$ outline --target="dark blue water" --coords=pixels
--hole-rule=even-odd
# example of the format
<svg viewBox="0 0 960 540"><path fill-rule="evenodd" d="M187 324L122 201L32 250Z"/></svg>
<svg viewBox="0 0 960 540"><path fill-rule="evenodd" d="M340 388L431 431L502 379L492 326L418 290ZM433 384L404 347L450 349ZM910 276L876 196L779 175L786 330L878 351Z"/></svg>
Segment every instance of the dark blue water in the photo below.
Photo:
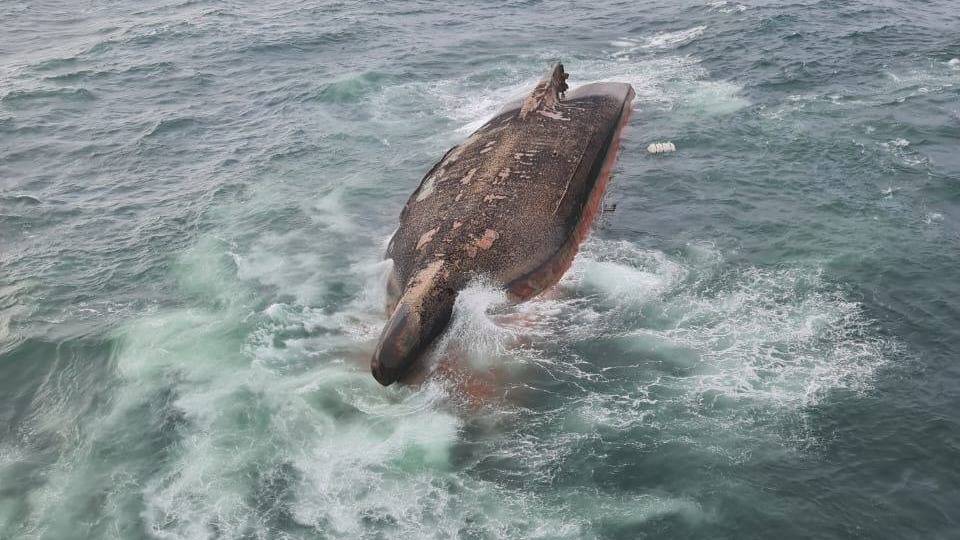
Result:
<svg viewBox="0 0 960 540"><path fill-rule="evenodd" d="M461 6L437 2L29 2L6 0L0 11L0 538L954 538L960 536L960 311L960 6L950 1L629 3L484 2ZM567 276L548 297L513 307L490 285L479 282L460 297L452 327L435 353L461 366L415 387L380 388L366 370L383 317L384 246L405 200L431 165L511 98L523 95L556 59L565 62L572 86L604 79L632 83L638 96L602 218ZM656 141L674 141L677 153L650 156L645 147Z"/></svg>

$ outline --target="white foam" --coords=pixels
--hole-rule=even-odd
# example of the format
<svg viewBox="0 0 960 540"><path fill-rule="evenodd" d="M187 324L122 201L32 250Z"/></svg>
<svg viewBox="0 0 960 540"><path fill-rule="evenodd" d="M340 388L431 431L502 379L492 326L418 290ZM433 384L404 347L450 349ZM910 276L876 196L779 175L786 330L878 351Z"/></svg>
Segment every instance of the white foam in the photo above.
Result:
<svg viewBox="0 0 960 540"><path fill-rule="evenodd" d="M687 111L696 115L715 115L730 114L750 104L741 94L741 87L731 82L712 80L696 58L688 56L650 56L647 52L642 59L632 58L635 52L649 47L626 40L619 40L613 45L618 48L609 59L565 62L565 66L571 75L570 84L573 88L586 83L607 81L628 82L633 86L637 96L635 106L641 107L656 106ZM478 129L509 102L524 97L542 76L543 66L506 69L493 80L482 85L475 82L476 76L407 83L386 88L373 98L373 109L382 121L401 122L401 116L394 117L391 111L402 110L404 115L409 113L395 103L417 102L423 109L447 118L457 125L451 136L445 136L444 145ZM692 39L704 30L699 27L679 33L681 39ZM662 36L663 44L678 36Z"/></svg>
<svg viewBox="0 0 960 540"><path fill-rule="evenodd" d="M695 378L698 394L703 395L711 391L732 399L747 399L793 407L809 405L822 397L825 391L842 388L861 391L868 387L871 375L885 360L884 342L865 333L865 321L860 307L833 292L822 290L819 273L796 270L773 271L750 269L743 274L731 290L714 297L682 297L678 299L684 313L677 328L665 332L666 336L701 353L704 363L703 369Z"/></svg>
<svg viewBox="0 0 960 540"><path fill-rule="evenodd" d="M0 445L0 469L23 460L24 456L23 450L17 447L10 446L5 444L6 445Z"/></svg>
<svg viewBox="0 0 960 540"><path fill-rule="evenodd" d="M375 99L375 108L381 116L386 116L395 108L394 101L418 101L420 105L433 110L460 124L456 131L460 134L473 132L496 114L506 103L523 97L539 80L543 73L523 73L515 72L509 81L502 84L491 83L480 87L469 77L461 77L431 81L407 83L386 88ZM424 104L425 97L434 102Z"/></svg>
<svg viewBox="0 0 960 540"><path fill-rule="evenodd" d="M645 43L645 47L650 48L665 48L677 46L689 43L703 35L707 27L705 26L698 26L688 29L671 32L667 32L659 33L647 39Z"/></svg>
<svg viewBox="0 0 960 540"><path fill-rule="evenodd" d="M623 526L635 525L643 523L670 515L677 516L690 523L696 523L705 519L709 516L695 500L683 497L667 497L660 495L643 494L639 495L626 495L616 498L599 497L581 493L572 493L567 497L574 505L588 510L591 515L597 516L598 520Z"/></svg>
<svg viewBox="0 0 960 540"><path fill-rule="evenodd" d="M742 87L727 81L698 81L685 96L685 105L693 110L711 115L721 115L730 114L750 105L749 101L740 94Z"/></svg>
<svg viewBox="0 0 960 540"><path fill-rule="evenodd" d="M618 81L631 83L636 93L635 107L662 107L680 113L689 113L695 115L716 115L729 114L749 105L748 101L740 95L741 87L730 82L710 80L708 73L695 58L671 56L647 58L635 60L628 56L616 61L601 61L587 62L569 69L578 80L595 81Z"/></svg>
<svg viewBox="0 0 960 540"><path fill-rule="evenodd" d="M577 258L571 271L563 280L564 285L588 294L592 291L601 291L607 299L636 304L642 304L658 297L682 280L686 275L686 269L666 257L662 252L638 249L626 241L607 243L593 242L585 251L584 256Z"/></svg>
<svg viewBox="0 0 960 540"><path fill-rule="evenodd" d="M516 337L515 331L509 327L500 325L494 320L491 312L499 308L507 306L507 298L504 289L484 280L474 282L461 292L457 297L451 322L444 336L439 348L441 354L453 346L465 351L473 364L478 367L487 366L495 359L504 353L507 347Z"/></svg>
<svg viewBox="0 0 960 540"><path fill-rule="evenodd" d="M889 142L888 144L895 147L902 148L906 147L910 145L910 142L905 139L899 138Z"/></svg>
<svg viewBox="0 0 960 540"><path fill-rule="evenodd" d="M204 299L196 305L150 313L118 330L120 342L113 358L119 381L103 414L82 426L86 443L49 475L46 486L31 495L30 506L52 512L85 486L75 478L97 477L97 471L77 468L92 452L121 433L147 436L150 428L131 420L143 411L177 418L165 434L173 439L145 485L118 464L112 464L117 484L105 503L119 505L134 492L144 500L142 519L151 535L163 538L205 538L214 530L223 537L278 537L265 515L279 513L316 533L344 537L417 535L426 530L454 538L468 527L491 536L509 532L527 535L585 537L599 519L629 525L671 514L693 522L708 517L695 499L645 494L582 496L572 510L528 486L554 485L565 463L603 430L626 431L657 425L662 439L740 458L758 435L749 424L759 414L793 413L840 389L868 391L873 372L884 362L884 342L873 334L860 306L824 282L816 268L768 269L724 266L720 250L708 243L693 244L672 255L625 241L589 240L555 292L523 304L510 306L500 288L478 280L460 294L442 348L466 350L468 360L481 369L513 362L549 372L552 381L583 390L556 393L557 411L520 411L506 401L487 414L466 410L443 379L431 379L421 387L380 387L368 373L369 355L382 326L383 280L390 263L376 262L374 246L342 270L355 297L330 309L288 299L302 273L292 270L275 281L284 298L257 309L248 301L247 281L262 282L260 275L238 273L224 254L233 247L218 241L202 242L178 264L183 289ZM73 417L51 389L33 425L65 437L78 437ZM515 464L504 483L485 481L452 457L503 459ZM490 424L490 436L470 439L484 448L472 454L460 447L466 425ZM579 357L576 346L614 341L623 348L615 354ZM546 435L530 427L535 423L563 425ZM665 351L666 369L655 370L653 357ZM512 371L511 385L537 385ZM261 255L255 241L239 260ZM315 266L316 260L293 258L287 264ZM514 474L524 488L507 488ZM12 457L0 451L0 467ZM503 417L522 427L504 426ZM728 446L718 433L734 439Z"/></svg>
<svg viewBox="0 0 960 540"><path fill-rule="evenodd" d="M297 486L293 516L298 523L341 535L360 536L364 529L365 516L378 514L397 523L403 529L414 529L423 517L425 498L435 496L450 497L429 487L430 471L447 469L449 448L456 439L459 420L434 408L414 405L410 414L397 415L394 406L387 422L377 421L376 415L360 423L334 423L307 446L293 452L293 463L305 480ZM417 482L420 475L424 483ZM410 477L402 471L413 473Z"/></svg>
<svg viewBox="0 0 960 540"><path fill-rule="evenodd" d="M879 146L895 160L901 164L911 167L922 167L929 164L929 159L918 150L912 147L910 141L902 138L898 138L893 140L879 144Z"/></svg>
<svg viewBox="0 0 960 540"><path fill-rule="evenodd" d="M713 9L725 14L746 11L747 6L737 3L732 3L727 0L717 0L708 2L707 5Z"/></svg>
<svg viewBox="0 0 960 540"><path fill-rule="evenodd" d="M256 527L245 475L232 474L255 468L267 473L279 463L291 463L300 479L288 478L296 498L292 511L295 519L304 525L348 535L361 534L368 512L383 512L409 529L419 501L403 490L412 486L403 476L390 480L381 470L446 469L450 445L455 441L460 420L436 406L443 389L435 386L417 392L401 389L385 392L364 372L343 364L324 364L293 377L260 368L261 362L229 366L225 349L185 354L192 349L171 349L171 344L209 343L215 330L191 317L183 324L158 332L166 323L152 322L149 334L138 333L119 359L127 377L136 377L138 389L162 384L170 372L187 375L177 387L177 405L192 425L167 464L167 469L145 488L146 520L159 536L201 537L213 522L228 537ZM260 416L265 424L243 428L235 422L249 415ZM354 411L352 422L337 418L337 408ZM154 354L156 340L166 345L164 352ZM287 362L299 354L296 348L287 350ZM319 400L341 403L331 410ZM273 305L268 311L277 319L279 308ZM287 321L296 314L288 313L278 318ZM130 359L141 368L129 370Z"/></svg>
<svg viewBox="0 0 960 540"><path fill-rule="evenodd" d="M753 432L758 409L768 416L797 414L835 391L869 392L874 374L896 350L896 344L874 334L871 321L865 317L861 306L825 283L817 267L784 269L745 268L718 275L722 259L710 245L694 245L680 259L637 248L629 244L591 239L562 285L568 299L532 300L543 312L558 311L549 322L556 330L547 338L571 344L610 334L621 360L606 368L577 363L575 357L562 363L542 362L539 367L553 373L555 378L602 382L610 386L610 391L598 390L571 407L571 425L583 424L585 430L628 430L646 426L665 426L661 435L681 437L685 445L699 445L720 431L734 433ZM621 330L624 314L621 308L640 305L656 324ZM727 447L716 439L704 448L735 461L749 458L749 449ZM601 290L603 300L579 303L575 297ZM777 433L765 432L751 436L780 437ZM593 306L607 304L603 312L593 311ZM637 381L624 387L624 380Z"/></svg>
<svg viewBox="0 0 960 540"><path fill-rule="evenodd" d="M880 92L881 100L875 103L883 103L892 99L897 102L902 102L920 95L929 94L939 94L950 92L960 81L960 69L948 62L949 71L937 66L918 67L902 70L885 72L890 81Z"/></svg>
<svg viewBox="0 0 960 540"><path fill-rule="evenodd" d="M350 336L355 326L368 324L376 329L364 338L370 343L383 324L380 302L363 292L333 313L294 304L274 303L264 308L261 325L244 340L241 355L228 330L250 317L241 304L226 304L226 311L190 309L155 314L124 330L125 343L116 360L124 382L106 424L118 422L155 392L169 387L186 422L179 430L182 438L168 454L161 469L142 490L145 509L142 518L157 537L203 537L212 527L225 536L273 536L271 524L259 522L263 505L273 504L271 497L282 498L292 520L324 534L357 537L385 528L400 537L420 533L427 522L438 534L455 535L469 522L493 532L506 520L521 520L533 529L580 531L577 521L550 511L531 493L505 493L502 488L449 472L451 449L457 443L462 423L443 380L433 380L418 388L379 386L368 373L369 350L358 365L347 357L357 346ZM458 303L449 336L477 353L503 351L499 338L491 340L490 335L510 337L511 329L499 330L488 311L496 311L505 302L502 291L481 282L469 287ZM354 273L360 283L375 284L389 264L377 263ZM257 478L275 478L281 492L264 494L255 491ZM480 523L469 509L478 503L486 509ZM306 338L297 328L312 329Z"/></svg>

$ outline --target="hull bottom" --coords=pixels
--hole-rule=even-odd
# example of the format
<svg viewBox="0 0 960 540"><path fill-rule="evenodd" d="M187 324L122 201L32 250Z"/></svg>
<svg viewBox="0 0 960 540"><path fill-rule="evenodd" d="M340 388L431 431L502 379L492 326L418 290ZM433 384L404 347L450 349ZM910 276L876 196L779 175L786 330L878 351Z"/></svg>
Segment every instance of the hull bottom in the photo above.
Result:
<svg viewBox="0 0 960 540"><path fill-rule="evenodd" d="M607 152L596 182L584 207L581 218L570 237L560 250L545 264L527 275L508 284L506 289L514 301L524 301L541 293L558 282L570 267L579 249L580 244L588 237L591 227L600 211L601 202L618 156L622 133L629 119L632 110L628 109L620 118L616 131Z"/></svg>

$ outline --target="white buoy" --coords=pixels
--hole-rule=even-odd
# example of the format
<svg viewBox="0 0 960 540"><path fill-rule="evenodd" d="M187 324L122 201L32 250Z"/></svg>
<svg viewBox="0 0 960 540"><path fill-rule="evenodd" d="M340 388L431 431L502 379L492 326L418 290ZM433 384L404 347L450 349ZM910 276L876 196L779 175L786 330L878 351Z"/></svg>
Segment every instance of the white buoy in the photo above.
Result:
<svg viewBox="0 0 960 540"><path fill-rule="evenodd" d="M652 154L668 153L677 151L675 145L671 142L659 142L657 143L652 143L647 147L647 151Z"/></svg>

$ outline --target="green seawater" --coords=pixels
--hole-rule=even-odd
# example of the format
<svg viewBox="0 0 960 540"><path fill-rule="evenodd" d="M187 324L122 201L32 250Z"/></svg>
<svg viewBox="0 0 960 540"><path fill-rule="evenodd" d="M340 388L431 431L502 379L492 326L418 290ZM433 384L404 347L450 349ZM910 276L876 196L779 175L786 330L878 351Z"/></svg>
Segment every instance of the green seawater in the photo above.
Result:
<svg viewBox="0 0 960 540"><path fill-rule="evenodd" d="M75 3L7 0L0 4L0 539L544 538L960 538L960 93L960 7L953 1L719 1L670 3L523 1L469 3L154 0ZM601 218L556 292L517 306L482 279L459 296L453 323L430 358L455 366L419 385L381 388L367 365L384 321L385 248L403 204L428 168L509 100L522 95L557 60L563 60L572 86L602 80L630 82L638 95ZM677 153L650 156L648 143L673 141Z"/></svg>

